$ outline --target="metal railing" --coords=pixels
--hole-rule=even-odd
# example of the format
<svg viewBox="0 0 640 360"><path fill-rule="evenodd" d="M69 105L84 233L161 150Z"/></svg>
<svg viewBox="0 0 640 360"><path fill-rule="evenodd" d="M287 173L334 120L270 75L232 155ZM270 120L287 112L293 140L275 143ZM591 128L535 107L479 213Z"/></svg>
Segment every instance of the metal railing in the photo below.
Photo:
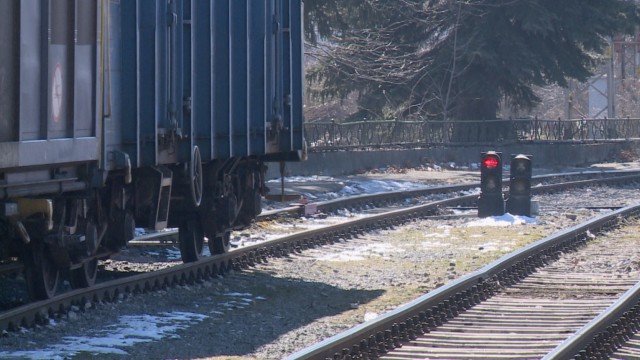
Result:
<svg viewBox="0 0 640 360"><path fill-rule="evenodd" d="M617 118L615 119L583 119L561 120L524 119L480 121L399 121L393 120L340 123L332 122L312 122L305 125L306 138L311 149L319 150L340 148L363 147L454 145L481 143L543 141L595 141L640 138L640 118Z"/></svg>

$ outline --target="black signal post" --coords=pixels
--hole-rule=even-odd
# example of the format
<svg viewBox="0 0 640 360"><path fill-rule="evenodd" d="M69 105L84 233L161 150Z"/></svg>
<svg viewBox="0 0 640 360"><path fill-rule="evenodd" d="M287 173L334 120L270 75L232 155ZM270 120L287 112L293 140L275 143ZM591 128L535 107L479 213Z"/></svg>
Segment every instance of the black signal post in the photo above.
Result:
<svg viewBox="0 0 640 360"><path fill-rule="evenodd" d="M532 169L531 156L520 154L518 155L512 155L511 164L509 194L506 204L506 211L513 215L531 216L531 185Z"/></svg>
<svg viewBox="0 0 640 360"><path fill-rule="evenodd" d="M478 217L498 216L504 214L504 199L502 193L502 166L501 153L493 151L490 151L481 153L481 193L478 202Z"/></svg>

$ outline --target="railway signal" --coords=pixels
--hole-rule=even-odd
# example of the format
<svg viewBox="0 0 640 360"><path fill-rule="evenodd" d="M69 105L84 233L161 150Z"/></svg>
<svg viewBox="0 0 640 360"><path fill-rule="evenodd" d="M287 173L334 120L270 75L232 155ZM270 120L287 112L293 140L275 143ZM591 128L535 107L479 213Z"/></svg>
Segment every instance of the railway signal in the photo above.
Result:
<svg viewBox="0 0 640 360"><path fill-rule="evenodd" d="M506 205L506 211L513 215L531 216L531 183L532 171L531 156L520 154L518 155L512 155L511 161L510 180L509 193Z"/></svg>
<svg viewBox="0 0 640 360"><path fill-rule="evenodd" d="M504 199L502 193L502 166L501 153L493 151L490 151L481 153L481 193L478 202L478 217L498 216L504 214Z"/></svg>

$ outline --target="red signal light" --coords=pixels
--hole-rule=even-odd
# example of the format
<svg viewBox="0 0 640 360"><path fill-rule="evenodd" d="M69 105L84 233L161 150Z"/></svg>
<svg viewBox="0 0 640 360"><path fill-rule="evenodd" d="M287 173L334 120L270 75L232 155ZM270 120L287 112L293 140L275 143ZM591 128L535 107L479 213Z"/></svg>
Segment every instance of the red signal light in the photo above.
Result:
<svg viewBox="0 0 640 360"><path fill-rule="evenodd" d="M499 166L499 160L497 157L493 156L488 156L483 159L482 164L483 167L491 169Z"/></svg>

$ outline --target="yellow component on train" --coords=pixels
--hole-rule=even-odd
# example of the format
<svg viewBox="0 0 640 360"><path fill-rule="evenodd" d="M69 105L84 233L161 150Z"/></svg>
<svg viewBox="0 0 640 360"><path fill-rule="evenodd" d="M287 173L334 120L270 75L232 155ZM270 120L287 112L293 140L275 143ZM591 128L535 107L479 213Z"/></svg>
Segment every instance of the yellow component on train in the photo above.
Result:
<svg viewBox="0 0 640 360"><path fill-rule="evenodd" d="M46 217L46 222L47 230L52 230L53 226L52 216L53 214L53 202L49 199L38 199L20 198L15 200L18 207L18 212L21 219L24 219L36 214L42 214Z"/></svg>

